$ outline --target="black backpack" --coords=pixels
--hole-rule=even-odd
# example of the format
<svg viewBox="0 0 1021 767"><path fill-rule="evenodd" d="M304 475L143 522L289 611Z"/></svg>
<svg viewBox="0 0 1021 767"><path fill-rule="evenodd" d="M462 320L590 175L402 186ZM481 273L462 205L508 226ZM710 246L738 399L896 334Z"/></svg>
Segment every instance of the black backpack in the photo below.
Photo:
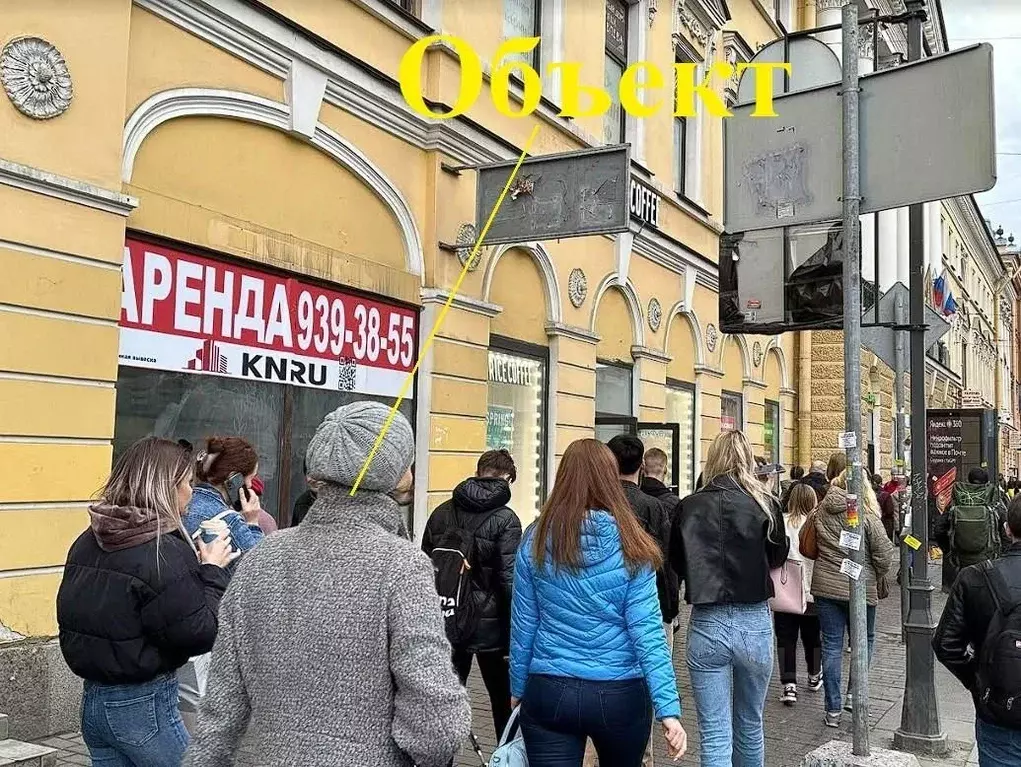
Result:
<svg viewBox="0 0 1021 767"><path fill-rule="evenodd" d="M1021 608L1021 600L1013 599L1002 574L987 560L980 567L994 601L995 611L988 628L979 654L977 674L977 705L983 718L1001 727L1017 730L1021 728Z"/></svg>
<svg viewBox="0 0 1021 767"><path fill-rule="evenodd" d="M479 607L472 595L472 583L477 583L473 571L476 553L475 538L476 531L501 508L484 515L474 515L474 524L466 525L456 507L451 504L451 523L436 540L431 556L434 572L436 589L440 599L447 637L453 647L463 646L470 641L479 625Z"/></svg>

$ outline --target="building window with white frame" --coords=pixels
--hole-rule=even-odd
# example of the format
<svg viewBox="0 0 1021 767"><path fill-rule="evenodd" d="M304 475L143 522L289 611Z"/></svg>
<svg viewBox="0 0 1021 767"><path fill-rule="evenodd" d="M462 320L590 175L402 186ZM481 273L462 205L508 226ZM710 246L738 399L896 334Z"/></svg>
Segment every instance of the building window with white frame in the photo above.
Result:
<svg viewBox="0 0 1021 767"><path fill-rule="evenodd" d="M605 39L604 88L611 98L611 105L604 117L604 142L610 145L624 143L626 135L626 115L620 103L620 82L628 64L628 47L629 31L628 27L629 5L625 0L606 0Z"/></svg>
<svg viewBox="0 0 1021 767"><path fill-rule="evenodd" d="M595 404L596 416L595 433L598 440L605 442L619 434L636 434L637 420L633 414L633 397L634 393L633 374L634 368L630 365L619 362L597 360L596 369Z"/></svg>
<svg viewBox="0 0 1021 767"><path fill-rule="evenodd" d="M792 0L774 0L774 15L777 22L784 30L788 32L792 31L794 26L793 11L793 4Z"/></svg>
<svg viewBox="0 0 1021 767"><path fill-rule="evenodd" d="M673 151L674 163L674 183L677 194L684 196L686 191L687 171L687 135L688 117L674 117Z"/></svg>
<svg viewBox="0 0 1021 767"><path fill-rule="evenodd" d="M676 193L683 198L700 204L701 185L700 142L701 136L702 110L701 99L695 99L695 114L691 116L674 116L674 164L675 176L674 180ZM695 83L701 83L705 76L705 69L693 51L679 49L675 53L675 63L680 64L697 64L694 75ZM675 102L675 115L678 110ZM675 99L677 91L675 86Z"/></svg>
<svg viewBox="0 0 1021 767"><path fill-rule="evenodd" d="M503 0L503 41L518 38L542 37L542 0ZM506 57L507 60L516 59L523 61L533 67L537 73L541 73L542 55L540 51L542 44L541 39L539 44L529 53L523 54L514 54Z"/></svg>

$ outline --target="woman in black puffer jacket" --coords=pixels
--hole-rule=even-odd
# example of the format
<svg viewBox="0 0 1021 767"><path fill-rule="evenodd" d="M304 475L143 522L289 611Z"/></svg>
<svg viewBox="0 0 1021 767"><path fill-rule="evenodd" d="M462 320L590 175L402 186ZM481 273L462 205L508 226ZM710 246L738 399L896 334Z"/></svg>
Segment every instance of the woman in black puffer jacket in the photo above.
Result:
<svg viewBox="0 0 1021 767"><path fill-rule="evenodd" d="M511 498L510 484L517 478L513 457L505 449L484 453L477 464L477 475L464 481L454 490L452 499L440 505L431 515L423 535L422 548L429 557L444 533L455 527L474 532L474 555L471 596L479 617L477 627L470 638L453 646L453 662L462 682L466 683L475 656L489 694L497 737L503 732L511 713L508 657L514 562L523 531L518 517L507 505Z"/></svg>
<svg viewBox="0 0 1021 767"><path fill-rule="evenodd" d="M190 659L211 651L218 632L218 605L229 581L225 568L236 556L225 538L199 543L197 552L180 523L191 497L192 465L190 450L177 443L151 437L135 443L117 460L99 502L90 508L91 525L71 547L56 601L61 650L70 669L85 681L81 723L84 739L95 764L133 764L151 767L178 767L189 741L178 708L178 686L175 672Z"/></svg>

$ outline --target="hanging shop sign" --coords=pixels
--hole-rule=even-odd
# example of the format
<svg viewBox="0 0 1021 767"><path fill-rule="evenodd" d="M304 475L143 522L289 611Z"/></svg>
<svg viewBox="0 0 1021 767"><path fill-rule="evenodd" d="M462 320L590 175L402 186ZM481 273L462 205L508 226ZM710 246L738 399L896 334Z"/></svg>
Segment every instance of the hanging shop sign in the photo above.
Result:
<svg viewBox="0 0 1021 767"><path fill-rule="evenodd" d="M639 220L658 229L658 210L659 196L656 191L632 178L630 186L630 214Z"/></svg>
<svg viewBox="0 0 1021 767"><path fill-rule="evenodd" d="M415 362L418 315L414 310L234 264L128 239L124 251L119 361L121 365L274 382L314 388L396 397Z"/></svg>

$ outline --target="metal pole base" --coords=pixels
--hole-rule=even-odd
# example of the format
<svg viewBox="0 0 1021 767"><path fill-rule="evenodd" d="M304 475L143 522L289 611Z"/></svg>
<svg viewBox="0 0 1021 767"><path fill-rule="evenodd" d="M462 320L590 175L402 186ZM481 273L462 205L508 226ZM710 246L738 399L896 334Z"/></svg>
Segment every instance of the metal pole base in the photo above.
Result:
<svg viewBox="0 0 1021 767"><path fill-rule="evenodd" d="M946 757L951 751L947 734L943 733L936 736L928 736L906 733L898 729L894 734L893 741L894 749L926 757L941 758Z"/></svg>

